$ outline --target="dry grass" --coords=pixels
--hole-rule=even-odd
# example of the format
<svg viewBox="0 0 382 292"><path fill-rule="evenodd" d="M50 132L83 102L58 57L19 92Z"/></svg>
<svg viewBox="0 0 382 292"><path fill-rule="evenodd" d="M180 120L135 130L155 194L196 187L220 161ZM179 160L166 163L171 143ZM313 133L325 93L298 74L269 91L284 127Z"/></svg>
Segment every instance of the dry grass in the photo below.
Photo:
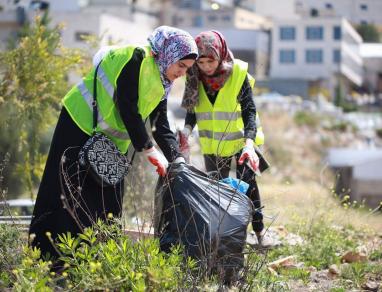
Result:
<svg viewBox="0 0 382 292"><path fill-rule="evenodd" d="M338 200L334 198L330 190L313 181L309 182L292 184L286 183L274 183L260 184L262 196L262 202L265 206L264 213L267 215L277 215L276 221L272 224L279 225L293 224L296 215L301 218L305 218L307 222L315 219L324 214L328 217L328 222L333 222L339 225L345 226L350 224L356 228L366 231L382 233L382 222L380 214L370 214L370 211L348 208L344 208Z"/></svg>

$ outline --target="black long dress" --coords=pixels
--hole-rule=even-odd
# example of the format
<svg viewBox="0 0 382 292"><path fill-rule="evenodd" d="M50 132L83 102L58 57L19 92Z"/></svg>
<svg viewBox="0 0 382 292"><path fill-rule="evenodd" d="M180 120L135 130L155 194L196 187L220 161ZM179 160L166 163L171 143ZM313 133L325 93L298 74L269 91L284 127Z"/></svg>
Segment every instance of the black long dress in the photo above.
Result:
<svg viewBox="0 0 382 292"><path fill-rule="evenodd" d="M64 107L60 114L53 137L37 197L29 232L32 246L39 247L43 256L50 255L54 257L60 256L52 242L56 239L58 234L69 232L74 235L82 231L86 227L90 226L98 219L107 219L109 212L115 217L121 216L123 195L123 181L115 187L106 186L102 187L97 184L88 173L80 168L78 164L78 152L87 140L89 136L80 129L71 118L67 111ZM150 139L138 110L138 78L142 61L144 57L144 51L136 48L130 61L126 64L117 80L116 97L116 103L134 147L138 151L152 147L153 143ZM150 120L154 130L153 136L169 162L173 161L180 155L175 136L170 129L167 117L167 100L162 100L155 110L150 115ZM47 232L51 234L51 238L47 237Z"/></svg>

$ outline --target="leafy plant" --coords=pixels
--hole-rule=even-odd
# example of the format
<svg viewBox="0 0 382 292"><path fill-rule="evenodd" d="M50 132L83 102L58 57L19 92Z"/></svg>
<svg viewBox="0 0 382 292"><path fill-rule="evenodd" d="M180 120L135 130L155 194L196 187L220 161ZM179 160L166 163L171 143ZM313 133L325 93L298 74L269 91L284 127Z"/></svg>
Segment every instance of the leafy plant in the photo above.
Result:
<svg viewBox="0 0 382 292"><path fill-rule="evenodd" d="M24 242L22 239L20 229L15 227L14 225L0 224L0 281L0 290L1 290L9 285L14 281L14 277L11 271L21 264L22 257L22 245Z"/></svg>
<svg viewBox="0 0 382 292"><path fill-rule="evenodd" d="M5 174L5 184L14 189L10 189L10 193L23 191L22 186L26 187L31 193L42 173L42 168L45 158L39 149L41 137L56 118L60 101L68 89L67 72L81 62L82 56L79 51L64 48L60 42L60 26L49 30L41 18L37 17L34 23L25 28L23 34L17 41L13 49L0 53L0 134L2 138L0 149L1 154L10 153L9 169Z"/></svg>
<svg viewBox="0 0 382 292"><path fill-rule="evenodd" d="M371 24L361 24L356 27L357 32L360 34L363 39L364 42L371 42L373 43L380 42L381 38L377 28L375 25Z"/></svg>
<svg viewBox="0 0 382 292"><path fill-rule="evenodd" d="M298 126L302 126L305 125L311 127L317 127L319 122L319 118L314 114L309 112L303 111L297 111L294 117L295 122Z"/></svg>
<svg viewBox="0 0 382 292"><path fill-rule="evenodd" d="M105 227L105 223L99 222L95 227L86 229L84 233L75 238L68 234L60 236L57 246L63 255L61 259L65 264L66 285L87 290L96 287L101 290L112 289L117 289L136 291L145 291L150 288L155 291L173 290L190 287L195 284L190 279L189 275L196 266L195 261L189 259L184 262L181 247L174 247L170 255L160 252L158 239L144 239L140 241L134 242L115 227ZM112 234L109 229L113 228Z"/></svg>

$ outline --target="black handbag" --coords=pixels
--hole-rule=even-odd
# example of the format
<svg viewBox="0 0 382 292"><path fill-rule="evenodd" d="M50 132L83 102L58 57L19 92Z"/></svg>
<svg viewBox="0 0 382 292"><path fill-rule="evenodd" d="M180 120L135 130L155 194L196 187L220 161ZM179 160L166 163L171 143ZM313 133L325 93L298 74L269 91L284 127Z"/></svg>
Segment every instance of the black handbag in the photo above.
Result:
<svg viewBox="0 0 382 292"><path fill-rule="evenodd" d="M93 88L93 135L89 138L81 149L78 156L80 166L88 170L96 182L97 182L102 186L115 186L122 181L124 177L128 174L135 152L133 154L130 163L126 155L122 154L114 143L107 136L100 132L96 132L98 117L96 90L97 84L97 73L100 63L95 68Z"/></svg>

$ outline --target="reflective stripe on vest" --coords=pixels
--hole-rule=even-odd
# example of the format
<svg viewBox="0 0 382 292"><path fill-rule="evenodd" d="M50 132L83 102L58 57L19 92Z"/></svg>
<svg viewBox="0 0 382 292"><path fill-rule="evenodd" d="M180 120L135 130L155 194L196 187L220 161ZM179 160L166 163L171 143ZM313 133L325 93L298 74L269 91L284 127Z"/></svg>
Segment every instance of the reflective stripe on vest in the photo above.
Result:
<svg viewBox="0 0 382 292"><path fill-rule="evenodd" d="M241 114L241 106L237 101L237 97L240 91L246 75L253 89L255 79L247 73L248 64L235 58L233 71L223 87L219 92L213 106L210 102L201 82L199 89L199 104L195 107L195 111L199 132L202 154L212 154L224 157L233 155L242 149L244 145L244 126ZM262 129L259 125L260 120L257 113L256 118L257 126L257 134L254 142L258 145L263 144L264 138Z"/></svg>
<svg viewBox="0 0 382 292"><path fill-rule="evenodd" d="M101 113L98 113L98 119L97 123L99 128L102 129L105 134L109 134L110 136L114 136L124 140L130 139L130 138L127 132L121 132L117 130L110 128L105 121ZM85 100L91 110L92 110L93 104L92 106L93 101L93 97L92 95L87 89L83 81L81 83L77 85L77 86Z"/></svg>
<svg viewBox="0 0 382 292"><path fill-rule="evenodd" d="M244 81L247 75L248 64L240 60L235 59L232 73L218 93L214 105L210 102L201 82L199 88L199 103L195 108L195 112L198 126L201 148L203 154L212 154L223 157L234 155L244 146L243 131L244 126L241 115L241 109L240 105L237 101L237 97Z"/></svg>
<svg viewBox="0 0 382 292"><path fill-rule="evenodd" d="M104 57L97 73L97 97L98 119L97 130L106 134L117 146L124 154L127 150L131 142L127 131L114 102L114 97L117 80L123 68L129 61L136 47L134 46L127 47L110 50ZM151 113L159 103L164 93L163 86L160 77L159 69L150 53L150 47L144 47L145 56L141 64L140 69L138 87L138 110L144 120ZM81 83L73 87L63 99L63 103L74 121L84 132L90 135L93 131L92 127L93 121L93 110L92 106L93 98L93 82L95 67L85 78Z"/></svg>

